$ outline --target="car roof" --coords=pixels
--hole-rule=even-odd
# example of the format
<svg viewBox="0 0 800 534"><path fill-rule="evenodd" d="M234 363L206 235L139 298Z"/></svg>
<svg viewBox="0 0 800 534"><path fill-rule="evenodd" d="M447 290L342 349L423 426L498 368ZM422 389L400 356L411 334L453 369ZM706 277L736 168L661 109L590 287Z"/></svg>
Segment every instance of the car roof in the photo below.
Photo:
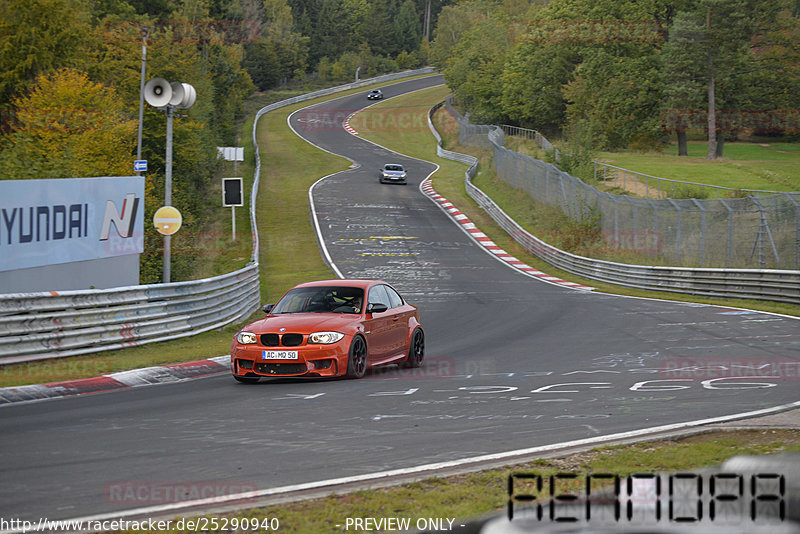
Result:
<svg viewBox="0 0 800 534"><path fill-rule="evenodd" d="M380 280L364 279L330 279L328 280L321 280L302 283L295 286L295 288L304 287L336 286L345 287L359 287L364 288L378 284L385 284L387 283Z"/></svg>

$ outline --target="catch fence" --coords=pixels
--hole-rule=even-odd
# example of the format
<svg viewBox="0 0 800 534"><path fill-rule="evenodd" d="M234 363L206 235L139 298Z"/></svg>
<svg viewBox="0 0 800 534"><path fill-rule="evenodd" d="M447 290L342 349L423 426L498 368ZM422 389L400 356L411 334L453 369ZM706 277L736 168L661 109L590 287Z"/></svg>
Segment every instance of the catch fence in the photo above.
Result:
<svg viewBox="0 0 800 534"><path fill-rule="evenodd" d="M445 102L433 106L429 113L428 120L429 128L437 140L437 154L444 158L462 162L469 166L465 174L465 188L468 194L503 229L528 252L537 256L555 267L585 278L639 289L656 290L717 297L755 299L800 304L800 272L796 270L710 268L694 268L636 265L599 260L572 254L551 245L531 234L517 223L485 193L472 183L478 167L478 159L472 156L442 149L442 139L433 125L432 116ZM497 138L497 130L487 129L487 137Z"/></svg>
<svg viewBox="0 0 800 534"><path fill-rule="evenodd" d="M561 170L556 166L505 148L503 129L497 126L474 125L456 111L448 100L447 106L460 125L459 140L461 144L492 151L494 168L501 179L512 186L525 191L535 202L558 207L575 220L596 219L601 233L610 249L631 251L647 256L660 265L703 267L778 269L800 269L800 193L764 193L733 198L653 198L618 195L602 191Z"/></svg>

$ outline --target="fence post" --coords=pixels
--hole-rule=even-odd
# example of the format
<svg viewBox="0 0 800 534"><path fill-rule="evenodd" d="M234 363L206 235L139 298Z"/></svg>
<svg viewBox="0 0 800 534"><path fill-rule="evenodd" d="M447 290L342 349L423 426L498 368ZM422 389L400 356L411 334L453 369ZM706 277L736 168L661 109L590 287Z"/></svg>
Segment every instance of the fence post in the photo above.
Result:
<svg viewBox="0 0 800 534"><path fill-rule="evenodd" d="M706 211L700 202L696 199L692 199L693 203L700 209L701 213L701 265L704 266L706 265L705 257L706 259Z"/></svg>
<svg viewBox="0 0 800 534"><path fill-rule="evenodd" d="M620 238L619 237L619 213L617 201L616 196L608 193L609 199L610 197L612 201L614 206L614 234L615 244L614 248L619 249Z"/></svg>
<svg viewBox="0 0 800 534"><path fill-rule="evenodd" d="M653 226L657 242L660 243L661 241L659 230L658 213L658 205L652 200L648 196L647 200L651 207L653 211ZM660 247L658 250L660 251Z"/></svg>
<svg viewBox="0 0 800 534"><path fill-rule="evenodd" d="M734 211L728 204L725 200L720 198L719 201L728 211L728 233L727 256L727 266L731 268L733 261L733 244L734 222L734 218L735 216Z"/></svg>
<svg viewBox="0 0 800 534"><path fill-rule="evenodd" d="M800 204L793 197L791 193L784 193L784 194L794 206L795 212L795 240L794 244L795 262L795 269L800 271Z"/></svg>
<svg viewBox="0 0 800 534"><path fill-rule="evenodd" d="M682 208L672 198L668 198L669 202L675 207L677 214L677 220L676 243L676 262L680 264L681 258L681 220Z"/></svg>
<svg viewBox="0 0 800 534"><path fill-rule="evenodd" d="M759 248L759 264L763 269L766 265L766 262L764 252L764 237L766 236L769 240L777 263L779 263L779 257L771 232L764 208L757 197L749 197L758 208L760 213L760 222L758 231L751 255L751 260L755 252L757 244Z"/></svg>
<svg viewBox="0 0 800 534"><path fill-rule="evenodd" d="M544 202L549 205L549 186L550 164L545 164L545 172L544 181L545 187Z"/></svg>

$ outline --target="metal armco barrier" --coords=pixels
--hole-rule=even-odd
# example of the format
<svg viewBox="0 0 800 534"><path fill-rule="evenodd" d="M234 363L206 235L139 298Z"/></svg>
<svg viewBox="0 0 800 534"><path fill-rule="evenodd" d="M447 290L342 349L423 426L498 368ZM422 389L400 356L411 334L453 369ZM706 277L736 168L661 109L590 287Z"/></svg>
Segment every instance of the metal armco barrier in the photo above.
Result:
<svg viewBox="0 0 800 534"><path fill-rule="evenodd" d="M256 136L258 120L265 113L300 102L372 84L431 73L435 70L428 68L382 76L302 95L269 105L259 110L254 121L252 133L256 163L250 201L250 216L253 250L250 261L246 267L225 275L192 281L124 287L101 290L81 290L54 292L0 294L0 365L88 354L190 336L246 319L260 307L258 248L259 243L255 214L255 209L260 173L260 161Z"/></svg>
<svg viewBox="0 0 800 534"><path fill-rule="evenodd" d="M465 173L465 190L493 219L500 226L527 251L559 269L589 279L634 288L729 298L744 298L800 304L800 271L788 270L661 267L623 264L578 256L549 245L531 234L512 219L484 192L471 183L477 169L478 161L475 157L442 149L441 138L433 124L432 115L446 103L442 102L431 108L428 117L429 128L437 140L437 156L471 165ZM495 127L487 127L487 144L490 137L502 139L502 131L494 132Z"/></svg>

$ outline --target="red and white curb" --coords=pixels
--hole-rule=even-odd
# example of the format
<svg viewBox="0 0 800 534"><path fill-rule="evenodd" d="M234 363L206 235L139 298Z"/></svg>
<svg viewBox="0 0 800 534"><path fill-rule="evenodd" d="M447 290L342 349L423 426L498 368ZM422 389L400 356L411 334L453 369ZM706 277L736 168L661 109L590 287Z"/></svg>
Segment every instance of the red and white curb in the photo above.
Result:
<svg viewBox="0 0 800 534"><path fill-rule="evenodd" d="M528 265L507 252L493 242L490 238L480 231L472 221L444 197L440 195L433 189L431 179L426 179L421 186L421 191L432 199L447 213L466 230L475 241L499 259L525 274L550 283L579 290L594 290L595 288L564 280L544 273Z"/></svg>
<svg viewBox="0 0 800 534"><path fill-rule="evenodd" d="M0 388L0 407L10 404L43 400L113 391L135 387L167 383L174 383L219 374L230 371L230 355L225 355L204 360L138 369L130 370L97 377L50 383Z"/></svg>
<svg viewBox="0 0 800 534"><path fill-rule="evenodd" d="M349 133L356 136L360 134L350 125L350 122L351 118L356 114L354 113L353 113L346 118L343 124L344 129Z"/></svg>

